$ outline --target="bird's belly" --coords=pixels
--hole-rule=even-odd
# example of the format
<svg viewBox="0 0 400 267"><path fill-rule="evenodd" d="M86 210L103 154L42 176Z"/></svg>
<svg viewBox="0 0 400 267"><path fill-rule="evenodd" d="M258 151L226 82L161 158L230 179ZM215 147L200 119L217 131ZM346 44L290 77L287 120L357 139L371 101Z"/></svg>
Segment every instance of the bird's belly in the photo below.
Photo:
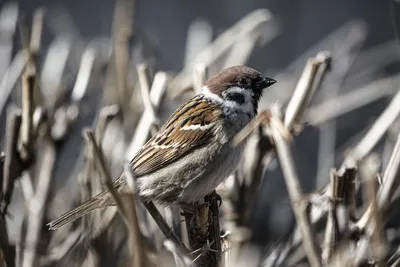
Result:
<svg viewBox="0 0 400 267"><path fill-rule="evenodd" d="M242 155L243 150L241 146L240 148L234 149L223 149L218 153L214 156L210 163L205 167L204 171L200 172L198 175L193 177L188 184L184 187L180 196L180 201L190 203L195 201L200 200L210 193L222 182L230 175L235 171L238 165Z"/></svg>
<svg viewBox="0 0 400 267"><path fill-rule="evenodd" d="M178 202L184 202L189 203L200 200L210 193L223 181L231 174L233 173L238 165L242 155L243 150L243 146L232 149L231 144L227 144L217 151L210 151L210 148L206 148L200 149L193 154L178 161L171 165L168 169L159 171L148 176L142 177L138 179L139 195L145 199L154 200L162 204Z"/></svg>

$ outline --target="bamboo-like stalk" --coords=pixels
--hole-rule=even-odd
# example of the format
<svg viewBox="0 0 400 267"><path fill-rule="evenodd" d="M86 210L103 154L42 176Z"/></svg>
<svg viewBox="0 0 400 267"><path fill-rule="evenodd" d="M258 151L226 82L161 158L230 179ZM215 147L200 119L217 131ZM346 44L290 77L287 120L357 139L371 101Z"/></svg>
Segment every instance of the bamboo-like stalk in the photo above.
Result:
<svg viewBox="0 0 400 267"><path fill-rule="evenodd" d="M31 158L33 139L33 115L35 106L34 101L34 89L36 81L36 74L35 67L29 64L22 78L22 119L21 128L20 149L19 147L21 159L25 162L30 162Z"/></svg>

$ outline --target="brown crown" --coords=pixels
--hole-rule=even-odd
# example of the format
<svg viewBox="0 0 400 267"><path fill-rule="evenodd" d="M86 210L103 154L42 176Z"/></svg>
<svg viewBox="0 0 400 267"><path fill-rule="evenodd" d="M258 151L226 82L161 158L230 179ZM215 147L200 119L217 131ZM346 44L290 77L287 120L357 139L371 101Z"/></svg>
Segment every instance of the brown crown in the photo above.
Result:
<svg viewBox="0 0 400 267"><path fill-rule="evenodd" d="M237 85L238 81L243 78L253 80L258 78L262 75L257 71L249 67L243 66L235 66L226 69L222 71L213 77L206 81L204 85L208 87L210 91L218 95L223 91L230 87Z"/></svg>

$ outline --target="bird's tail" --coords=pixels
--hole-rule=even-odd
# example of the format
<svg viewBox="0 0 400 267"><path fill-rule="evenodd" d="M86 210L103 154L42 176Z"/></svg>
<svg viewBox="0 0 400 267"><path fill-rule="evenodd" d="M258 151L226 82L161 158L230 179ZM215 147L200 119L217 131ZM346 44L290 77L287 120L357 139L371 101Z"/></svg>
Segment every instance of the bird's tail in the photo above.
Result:
<svg viewBox="0 0 400 267"><path fill-rule="evenodd" d="M111 199L108 192L102 192L93 198L84 203L72 210L65 213L55 220L48 223L49 230L54 230L64 225L74 221L79 218L97 209L106 207L111 205Z"/></svg>

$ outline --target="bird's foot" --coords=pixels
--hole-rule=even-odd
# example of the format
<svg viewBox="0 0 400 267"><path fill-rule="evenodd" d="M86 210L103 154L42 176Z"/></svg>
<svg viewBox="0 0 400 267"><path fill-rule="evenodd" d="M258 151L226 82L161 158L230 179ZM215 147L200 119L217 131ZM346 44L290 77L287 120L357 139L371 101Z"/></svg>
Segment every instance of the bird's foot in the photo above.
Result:
<svg viewBox="0 0 400 267"><path fill-rule="evenodd" d="M207 203L211 203L211 202L214 198L217 202L219 208L222 204L222 198L218 193L217 195L216 190L214 190L214 191L206 196L205 195L204 201Z"/></svg>

